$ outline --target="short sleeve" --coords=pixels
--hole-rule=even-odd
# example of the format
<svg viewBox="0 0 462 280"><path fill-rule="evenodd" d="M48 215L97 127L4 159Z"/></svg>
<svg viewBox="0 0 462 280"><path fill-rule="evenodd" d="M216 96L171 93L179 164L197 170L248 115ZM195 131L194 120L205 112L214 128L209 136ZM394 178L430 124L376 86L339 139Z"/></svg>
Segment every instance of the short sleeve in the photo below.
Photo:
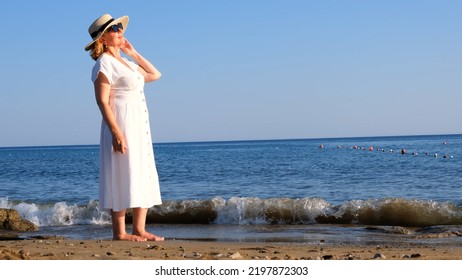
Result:
<svg viewBox="0 0 462 280"><path fill-rule="evenodd" d="M110 62L105 55L101 55L96 62L92 70L92 74L91 78L93 83L97 79L99 72L103 73L107 78L112 86L116 79L116 74L113 68L113 66Z"/></svg>

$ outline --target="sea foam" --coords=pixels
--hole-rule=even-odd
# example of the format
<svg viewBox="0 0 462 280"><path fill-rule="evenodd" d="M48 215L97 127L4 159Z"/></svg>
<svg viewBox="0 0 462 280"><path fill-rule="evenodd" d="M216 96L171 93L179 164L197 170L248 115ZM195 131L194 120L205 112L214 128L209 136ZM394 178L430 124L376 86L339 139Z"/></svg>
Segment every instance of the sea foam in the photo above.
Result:
<svg viewBox="0 0 462 280"><path fill-rule="evenodd" d="M265 199L256 197L233 197L226 199L219 197L205 200L176 200L166 201L161 205L152 207L148 212L147 223L174 224L231 224L235 225L272 224L298 225L309 224L344 224L418 227L448 225L462 225L462 208L447 202L439 202L424 200L412 200L400 198L396 198L361 200L351 200L337 205L331 204L320 198L269 198ZM23 202L13 202L3 197L0 201L0 207L17 209L22 217L31 221L39 226L55 226L88 225L94 224L99 225L110 223L110 214L106 211L99 209L98 202L93 200L84 205L69 205L64 202L40 205ZM131 223L131 211L128 211L127 222Z"/></svg>

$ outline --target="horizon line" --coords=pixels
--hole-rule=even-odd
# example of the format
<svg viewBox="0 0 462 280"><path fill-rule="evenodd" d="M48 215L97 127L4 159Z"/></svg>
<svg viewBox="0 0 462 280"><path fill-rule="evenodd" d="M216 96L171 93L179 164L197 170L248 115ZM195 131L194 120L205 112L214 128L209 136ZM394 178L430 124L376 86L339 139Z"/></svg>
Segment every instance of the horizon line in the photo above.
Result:
<svg viewBox="0 0 462 280"><path fill-rule="evenodd" d="M369 136L343 136L333 137L293 138L287 138L265 139L246 139L224 140L203 140L181 141L173 141L157 142L153 142L153 145L160 144L183 144L206 143L214 143L237 142L248 142L271 141L284 141L319 140L341 139L370 138L380 138L403 137L414 137L437 136L453 136L462 135L462 133L450 133L448 134L432 134L398 135ZM99 146L99 142L95 144L66 144L44 145L37 145L15 146L0 146L0 149L25 148L54 147L68 147L91 146Z"/></svg>

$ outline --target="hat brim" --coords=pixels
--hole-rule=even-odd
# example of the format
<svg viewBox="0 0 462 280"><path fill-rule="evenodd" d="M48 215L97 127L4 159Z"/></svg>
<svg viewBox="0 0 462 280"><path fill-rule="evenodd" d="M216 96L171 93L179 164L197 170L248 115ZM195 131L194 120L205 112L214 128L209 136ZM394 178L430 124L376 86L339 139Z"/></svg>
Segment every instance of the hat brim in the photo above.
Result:
<svg viewBox="0 0 462 280"><path fill-rule="evenodd" d="M94 38L92 42L86 45L85 50L86 51L90 50L95 42L103 35L105 31L111 27L113 25L120 23L122 23L124 31L127 29L129 18L128 16L123 16L116 19L110 24Z"/></svg>

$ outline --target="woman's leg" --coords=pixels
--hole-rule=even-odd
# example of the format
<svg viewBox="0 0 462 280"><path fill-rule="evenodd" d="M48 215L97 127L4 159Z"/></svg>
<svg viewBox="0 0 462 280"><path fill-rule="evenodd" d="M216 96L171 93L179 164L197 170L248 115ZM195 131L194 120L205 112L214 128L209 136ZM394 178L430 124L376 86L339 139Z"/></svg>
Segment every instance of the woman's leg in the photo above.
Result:
<svg viewBox="0 0 462 280"><path fill-rule="evenodd" d="M125 218L126 210L121 210L123 211L111 211L112 218L113 234L113 239L116 240L137 241L146 241L146 238L140 237L141 236L131 235L126 233L125 224Z"/></svg>
<svg viewBox="0 0 462 280"><path fill-rule="evenodd" d="M133 208L133 234L140 237L150 241L163 241L165 237L158 236L150 233L145 230L146 218L147 213L148 209L146 208Z"/></svg>

